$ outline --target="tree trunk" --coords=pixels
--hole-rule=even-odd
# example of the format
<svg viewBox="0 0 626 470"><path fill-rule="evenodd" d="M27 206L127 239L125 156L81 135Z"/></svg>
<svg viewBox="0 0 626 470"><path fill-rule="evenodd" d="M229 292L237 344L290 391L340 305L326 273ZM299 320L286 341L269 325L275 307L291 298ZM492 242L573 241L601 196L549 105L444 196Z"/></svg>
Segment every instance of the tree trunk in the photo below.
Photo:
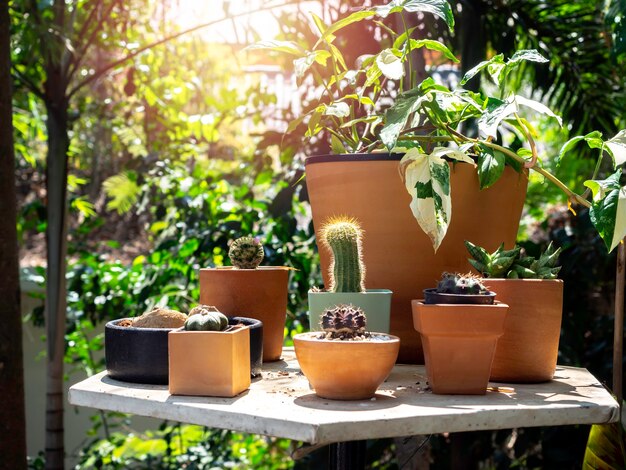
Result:
<svg viewBox="0 0 626 470"><path fill-rule="evenodd" d="M0 221L0 271L2 278L0 285L0 398L0 456L2 468L19 469L26 469L25 412L22 343L22 324L20 304L19 268L16 223L15 161L13 143L12 110L12 91L10 71L10 22L8 6L8 0L0 0Z"/></svg>
<svg viewBox="0 0 626 470"><path fill-rule="evenodd" d="M67 203L66 199L67 177L67 152L69 147L68 126L68 104L66 96L66 79L62 74L62 66L55 64L48 64L45 97L47 116L46 126L48 135L48 148L46 178L47 188L47 260L46 305L47 364L45 453L47 469L64 469L64 437L63 414L64 405L63 384L63 364L65 345L66 317L66 278L67 234Z"/></svg>

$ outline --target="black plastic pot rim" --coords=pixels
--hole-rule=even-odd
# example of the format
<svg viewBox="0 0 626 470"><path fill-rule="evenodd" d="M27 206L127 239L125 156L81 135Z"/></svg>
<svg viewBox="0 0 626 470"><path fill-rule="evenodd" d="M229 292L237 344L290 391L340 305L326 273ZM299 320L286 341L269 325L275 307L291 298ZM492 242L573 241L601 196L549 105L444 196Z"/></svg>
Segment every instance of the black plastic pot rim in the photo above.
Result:
<svg viewBox="0 0 626 470"><path fill-rule="evenodd" d="M366 153L344 154L336 154L318 155L307 157L305 160L305 166L310 164L321 163L344 162L354 162L377 161L400 161L404 155L403 153L395 153L391 154L384 152L379 153Z"/></svg>

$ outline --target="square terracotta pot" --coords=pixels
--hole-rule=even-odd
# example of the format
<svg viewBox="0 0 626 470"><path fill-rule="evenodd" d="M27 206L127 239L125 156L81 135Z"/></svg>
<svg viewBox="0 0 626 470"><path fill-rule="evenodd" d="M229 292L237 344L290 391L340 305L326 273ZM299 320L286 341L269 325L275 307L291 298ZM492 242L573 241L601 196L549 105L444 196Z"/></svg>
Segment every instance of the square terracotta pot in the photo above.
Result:
<svg viewBox="0 0 626 470"><path fill-rule="evenodd" d="M174 395L190 395L228 397L232 397L249 388L251 382L250 375L250 334L248 326L230 331L223 332L207 331L186 331L179 329L168 333L169 353L169 392Z"/></svg>
<svg viewBox="0 0 626 470"><path fill-rule="evenodd" d="M420 333L424 352L426 369L430 386L435 394L486 394L491 368L498 338L503 334L508 305L498 302L492 305L440 304L425 304L421 301L412 300L414 327Z"/></svg>

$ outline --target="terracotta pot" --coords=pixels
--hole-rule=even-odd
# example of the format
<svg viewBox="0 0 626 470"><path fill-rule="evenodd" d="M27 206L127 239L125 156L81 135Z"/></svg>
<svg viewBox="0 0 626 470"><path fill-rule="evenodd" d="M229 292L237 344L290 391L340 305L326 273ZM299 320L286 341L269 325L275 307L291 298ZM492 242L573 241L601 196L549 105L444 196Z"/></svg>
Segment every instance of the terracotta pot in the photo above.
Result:
<svg viewBox="0 0 626 470"><path fill-rule="evenodd" d="M241 316L255 318L263 322L263 362L269 362L279 360L282 352L285 322L287 309L289 268L285 267L260 267L256 269L234 269L230 267L218 268L200 269L200 303L215 306L222 312L228 316Z"/></svg>
<svg viewBox="0 0 626 470"><path fill-rule="evenodd" d="M306 164L306 178L315 229L319 230L324 220L333 215L348 215L358 218L365 232L363 239L364 260L367 268L366 288L385 286L393 291L391 311L391 333L402 338L399 362L423 363L423 356L419 336L413 328L410 301L439 279L441 272L466 272L471 270L463 240L469 240L493 252L503 241L507 249L514 246L527 187L527 177L507 167L501 179L489 189L479 191L477 172L470 164L458 163L451 166L452 215L447 235L436 254L429 239L418 225L409 208L410 198L399 176L398 167L400 155L372 154L307 158ZM325 285L329 285L327 272L330 264L330 254L326 248L318 245Z"/></svg>
<svg viewBox="0 0 626 470"><path fill-rule="evenodd" d="M106 322L105 329L105 358L108 375L113 379L128 382L164 385L168 383L168 333L174 329L162 328L144 328L117 326L123 319Z"/></svg>
<svg viewBox="0 0 626 470"><path fill-rule="evenodd" d="M219 332L213 331L186 331L179 329L172 331L168 334L169 350L169 393L175 395L184 395L232 397L249 388L251 382L250 373L250 335L248 326L230 331Z"/></svg>
<svg viewBox="0 0 626 470"><path fill-rule="evenodd" d="M484 284L497 293L497 299L509 305L509 310L505 323L504 334L498 341L490 379L494 381L526 383L533 383L551 380L556 368L561 327L563 298L563 282L558 280L515 279L487 279Z"/></svg>
<svg viewBox="0 0 626 470"><path fill-rule="evenodd" d="M385 380L393 368L398 354L400 342L399 338L389 335L384 335L389 340L363 341L333 341L316 339L320 332L310 332L294 335L294 345L297 359L303 372L319 397L338 400L358 400L371 398L380 384Z"/></svg>
<svg viewBox="0 0 626 470"><path fill-rule="evenodd" d="M413 300L412 305L415 328L421 335L429 384L435 394L485 394L489 380L491 367L498 339L503 333L508 305L498 302L492 305L432 304L425 304L421 301Z"/></svg>
<svg viewBox="0 0 626 470"><path fill-rule="evenodd" d="M351 304L362 309L365 313L367 317L367 330L385 333L389 333L390 319L390 308L392 295L392 291L385 289L368 289L367 292L320 292L308 291L309 315L310 331L318 331L321 317L325 309L340 304Z"/></svg>

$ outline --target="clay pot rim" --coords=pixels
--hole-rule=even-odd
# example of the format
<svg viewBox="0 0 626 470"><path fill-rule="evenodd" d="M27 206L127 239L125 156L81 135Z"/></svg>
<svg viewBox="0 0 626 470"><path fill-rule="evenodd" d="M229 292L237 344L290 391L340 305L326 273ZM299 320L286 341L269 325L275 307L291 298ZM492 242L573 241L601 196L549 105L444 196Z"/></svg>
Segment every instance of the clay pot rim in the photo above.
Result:
<svg viewBox="0 0 626 470"><path fill-rule="evenodd" d="M392 344L400 342L400 337L386 333L374 332L367 332L373 335L381 335L389 337L389 340L364 341L333 341L311 337L311 335L319 335L321 331L316 331L314 332L307 332L299 333L293 336L294 344L297 338L297 340L310 343L325 344L359 345L368 344ZM348 346L352 348L356 346Z"/></svg>
<svg viewBox="0 0 626 470"><path fill-rule="evenodd" d="M107 328L118 331L135 331L158 332L167 332L176 330L178 328L150 328L130 326L119 326L118 323L124 320L128 320L132 321L134 317L128 317L109 321L105 324L105 328Z"/></svg>
<svg viewBox="0 0 626 470"><path fill-rule="evenodd" d="M364 292L333 292L325 290L320 290L314 291L313 289L309 289L307 294L351 294L349 295L358 294L370 294L381 295L394 294L390 289L368 289Z"/></svg>
<svg viewBox="0 0 626 470"><path fill-rule="evenodd" d="M201 268L200 271L217 271L240 272L267 271L276 271L291 270L295 270L295 268L287 266L260 266L254 269L239 269L232 266L216 266L218 267L205 268Z"/></svg>

